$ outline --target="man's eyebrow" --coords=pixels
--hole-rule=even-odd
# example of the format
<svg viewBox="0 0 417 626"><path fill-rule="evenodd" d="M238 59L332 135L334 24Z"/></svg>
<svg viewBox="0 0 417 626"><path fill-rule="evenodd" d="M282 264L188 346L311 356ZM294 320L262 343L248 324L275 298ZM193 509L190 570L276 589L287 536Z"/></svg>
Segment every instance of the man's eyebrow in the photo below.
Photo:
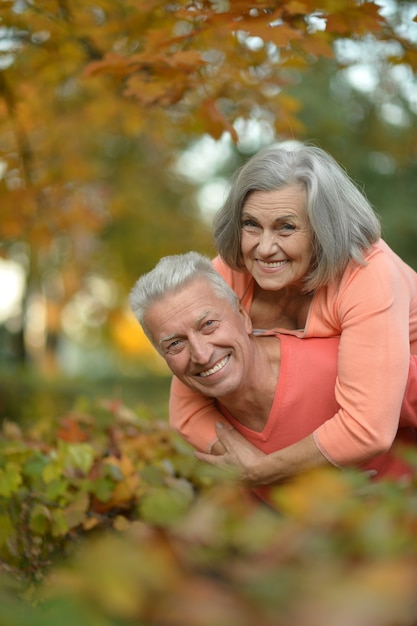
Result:
<svg viewBox="0 0 417 626"><path fill-rule="evenodd" d="M179 336L176 332L172 334L164 337L159 341L159 345L162 346L162 344L170 341L174 339Z"/></svg>
<svg viewBox="0 0 417 626"><path fill-rule="evenodd" d="M206 318L210 315L210 311L208 310L204 312L196 319L196 321L197 325L203 321Z"/></svg>
<svg viewBox="0 0 417 626"><path fill-rule="evenodd" d="M159 345L161 346L165 343L177 338L181 336L181 335L177 333L173 333L164 337L159 341ZM196 326L198 326L204 319L210 315L210 311L208 310L204 312L196 319Z"/></svg>

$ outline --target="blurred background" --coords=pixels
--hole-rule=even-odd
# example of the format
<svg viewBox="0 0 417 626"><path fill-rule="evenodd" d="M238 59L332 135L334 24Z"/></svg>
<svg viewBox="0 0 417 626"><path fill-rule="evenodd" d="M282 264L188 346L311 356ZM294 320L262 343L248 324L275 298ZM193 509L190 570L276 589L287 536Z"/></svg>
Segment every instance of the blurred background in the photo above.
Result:
<svg viewBox="0 0 417 626"><path fill-rule="evenodd" d="M308 2L180 2L98 0L89 2L1 0L0 5L0 418L31 420L44 413L58 414L80 394L108 394L133 403L150 400L164 415L170 377L128 310L127 296L136 279L162 256L194 249L214 256L211 232L212 216L222 203L232 171L259 148L279 139L308 139L330 152L362 188L382 219L384 239L417 270L417 38L417 3L385 0L376 5L324 1L320 10Z"/></svg>

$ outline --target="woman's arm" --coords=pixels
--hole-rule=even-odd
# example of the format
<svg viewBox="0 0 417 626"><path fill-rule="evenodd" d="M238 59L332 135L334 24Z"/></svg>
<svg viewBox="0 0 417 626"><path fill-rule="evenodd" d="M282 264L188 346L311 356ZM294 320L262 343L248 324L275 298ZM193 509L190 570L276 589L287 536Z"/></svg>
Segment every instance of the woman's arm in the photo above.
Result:
<svg viewBox="0 0 417 626"><path fill-rule="evenodd" d="M249 486L254 487L264 485L275 484L297 474L311 469L330 464L317 447L312 434L294 444L276 452L265 454L249 442L234 428L217 423L217 433L219 440L226 450L224 454L216 455L196 452L197 458L214 466L226 468L236 468L239 478Z"/></svg>
<svg viewBox="0 0 417 626"><path fill-rule="evenodd" d="M409 369L410 337L410 315L417 314L412 312L413 287L404 275L402 262L390 252L386 253L377 248L368 259L367 265L349 268L342 280L339 288L328 291L327 307L341 331L338 362L338 374L335 390L336 400L340 407L338 412L315 431L314 436L318 447L331 462L339 466L356 465L384 452L390 448L397 432L401 407ZM326 315L326 306L317 311L316 330L320 322Z"/></svg>

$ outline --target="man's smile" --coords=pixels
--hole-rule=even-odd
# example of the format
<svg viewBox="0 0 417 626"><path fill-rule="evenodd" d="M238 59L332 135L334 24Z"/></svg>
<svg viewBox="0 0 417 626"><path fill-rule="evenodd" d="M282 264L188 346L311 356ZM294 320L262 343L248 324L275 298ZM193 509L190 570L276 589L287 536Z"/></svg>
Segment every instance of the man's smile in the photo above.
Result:
<svg viewBox="0 0 417 626"><path fill-rule="evenodd" d="M198 373L197 376L203 377L204 378L210 376L224 368L230 358L230 354L228 355L227 355L217 363L211 368L207 370Z"/></svg>

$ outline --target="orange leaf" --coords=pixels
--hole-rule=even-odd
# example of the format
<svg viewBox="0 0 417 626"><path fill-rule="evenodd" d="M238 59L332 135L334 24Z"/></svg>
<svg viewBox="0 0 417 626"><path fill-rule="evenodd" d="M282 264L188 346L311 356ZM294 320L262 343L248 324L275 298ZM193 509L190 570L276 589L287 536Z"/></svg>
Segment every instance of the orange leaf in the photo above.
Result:
<svg viewBox="0 0 417 626"><path fill-rule="evenodd" d="M303 47L304 51L316 58L318 57L333 58L334 56L334 51L331 45L328 33L324 32L318 32L313 35L306 35L303 42Z"/></svg>
<svg viewBox="0 0 417 626"><path fill-rule="evenodd" d="M202 118L208 133L214 138L218 139L222 136L223 132L229 132L235 144L238 140L237 133L233 126L230 122L217 107L215 100L211 99L207 99L203 102L199 113L199 117Z"/></svg>
<svg viewBox="0 0 417 626"><path fill-rule="evenodd" d="M124 76L128 74L132 71L131 62L131 57L127 58L112 52L105 55L102 60L92 62L87 65L83 73L87 76L92 76L101 74L110 73L113 75Z"/></svg>
<svg viewBox="0 0 417 626"><path fill-rule="evenodd" d="M69 416L62 419L60 428L57 429L57 437L62 440L72 443L87 441L88 437L87 433L82 429L74 418Z"/></svg>
<svg viewBox="0 0 417 626"><path fill-rule="evenodd" d="M247 19L237 22L235 26L235 30L245 31L251 36L255 36L259 37L265 41L271 41L279 47L285 47L293 40L301 40L305 34L292 28L286 24L271 25L271 15L268 21L264 20L258 21Z"/></svg>

